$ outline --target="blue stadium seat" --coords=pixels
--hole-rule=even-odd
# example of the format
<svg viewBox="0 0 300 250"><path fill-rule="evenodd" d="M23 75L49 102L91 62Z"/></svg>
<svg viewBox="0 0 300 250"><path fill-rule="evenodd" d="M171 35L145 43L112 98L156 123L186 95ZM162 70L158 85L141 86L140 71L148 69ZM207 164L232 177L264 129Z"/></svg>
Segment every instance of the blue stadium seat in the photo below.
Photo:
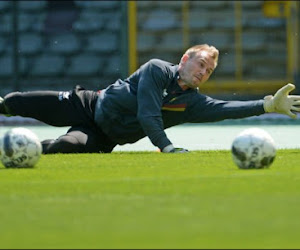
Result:
<svg viewBox="0 0 300 250"><path fill-rule="evenodd" d="M269 79L271 75L273 79L279 78L280 79L285 79L286 77L286 67L283 65L277 65L264 62L261 63L256 63L253 67L249 67L250 69L250 74L258 78L263 79Z"/></svg>
<svg viewBox="0 0 300 250"><path fill-rule="evenodd" d="M83 10L80 15L78 20L73 23L73 29L78 32L85 32L87 33L95 31L99 31L103 27L105 22L104 17L105 16L101 13L93 11Z"/></svg>
<svg viewBox="0 0 300 250"><path fill-rule="evenodd" d="M136 1L137 6L138 10L142 10L142 11L146 10L148 12L149 9L153 9L155 6L155 2L153 1Z"/></svg>
<svg viewBox="0 0 300 250"><path fill-rule="evenodd" d="M25 32L29 31L34 20L34 16L26 13L20 13L18 16L18 30L21 32Z"/></svg>
<svg viewBox="0 0 300 250"><path fill-rule="evenodd" d="M183 50L184 46L183 41L183 36L182 31L177 31L179 32L168 32L161 36L161 41L160 43L156 45L156 47L166 51L179 51Z"/></svg>
<svg viewBox="0 0 300 250"><path fill-rule="evenodd" d="M141 26L144 30L155 31L167 31L174 28L178 28L181 24L181 20L178 16L179 19L177 19L176 13L166 10L156 10L154 11L149 13L149 16Z"/></svg>
<svg viewBox="0 0 300 250"><path fill-rule="evenodd" d="M210 26L210 13L206 11L200 10L191 9L189 15L189 27L192 31L194 29L199 29L199 30L207 28Z"/></svg>
<svg viewBox="0 0 300 250"><path fill-rule="evenodd" d="M157 37L150 33L141 32L137 37L137 47L139 52L151 51L157 44Z"/></svg>
<svg viewBox="0 0 300 250"><path fill-rule="evenodd" d="M35 76L57 76L63 73L65 62L65 61L64 57L58 55L54 55L47 53L45 53L35 58L32 68L29 74Z"/></svg>
<svg viewBox="0 0 300 250"><path fill-rule="evenodd" d="M242 33L242 37L243 47L245 50L251 50L255 51L260 49L264 49L267 46L265 42L266 40L266 36L264 32L255 31L249 32L251 31L246 31Z"/></svg>
<svg viewBox="0 0 300 250"><path fill-rule="evenodd" d="M215 75L219 76L223 75L226 76L230 76L234 77L234 76L236 69L235 58L235 54L232 52L227 52L229 53L224 53L220 54L218 65L215 71L216 71Z"/></svg>
<svg viewBox="0 0 300 250"><path fill-rule="evenodd" d="M214 46L220 50L225 50L231 47L231 45L233 42L234 41L233 32L229 32L215 31L216 32L210 31L212 32L206 32L204 33L199 36L201 40L202 43L206 43Z"/></svg>
<svg viewBox="0 0 300 250"><path fill-rule="evenodd" d="M245 10L250 9L262 9L262 6L264 1L258 0L259 1L252 0L250 1L241 1L243 9Z"/></svg>
<svg viewBox="0 0 300 250"><path fill-rule="evenodd" d="M191 9L197 9L201 10L206 9L212 9L214 10L219 9L223 9L227 7L228 6L228 2L231 2L229 1L222 1L214 0L212 1L190 1L190 2Z"/></svg>
<svg viewBox="0 0 300 250"><path fill-rule="evenodd" d="M30 27L30 31L40 33L38 32L43 32L45 31L45 27L46 13L44 12L39 12L41 13L36 13L34 14L34 18L33 22L32 22Z"/></svg>
<svg viewBox="0 0 300 250"><path fill-rule="evenodd" d="M6 76L4 77L11 76L12 76L14 68L13 67L13 55L12 53L10 54L5 54L0 57L0 76ZM27 67L27 66L25 58L21 57L19 63L19 69L20 73L24 73L26 71Z"/></svg>
<svg viewBox="0 0 300 250"><path fill-rule="evenodd" d="M112 52L118 50L118 43L117 34L111 33L99 33L101 34L92 35L87 38L87 42L88 42L86 49L86 51L93 52L111 53Z"/></svg>
<svg viewBox="0 0 300 250"><path fill-rule="evenodd" d="M113 0L107 1L84 1L80 0L82 1L74 1L77 6L81 8L98 9L104 10L118 8L120 6L120 2L118 1L111 1Z"/></svg>
<svg viewBox="0 0 300 250"><path fill-rule="evenodd" d="M11 36L13 28L12 21L12 15L11 13L9 14L5 13L0 15L0 24L1 22L0 29L0 34L3 35L10 34Z"/></svg>
<svg viewBox="0 0 300 250"><path fill-rule="evenodd" d="M123 25L121 23L121 14L119 13L112 13L110 14L106 14L105 17L105 21L104 30L111 31L111 32L118 31L122 28Z"/></svg>
<svg viewBox="0 0 300 250"><path fill-rule="evenodd" d="M220 13L221 12L214 12L212 11L208 14L210 14L209 22L213 28L224 29L224 28L233 29L235 28L236 22L234 16L234 10L233 8L229 10L225 10Z"/></svg>
<svg viewBox="0 0 300 250"><path fill-rule="evenodd" d="M103 72L105 75L116 76L116 77L121 75L121 60L119 56L114 56L107 58L107 62L105 64L104 70Z"/></svg>
<svg viewBox="0 0 300 250"><path fill-rule="evenodd" d="M23 33L25 34L21 34L19 38L19 49L22 54L35 54L39 52L43 49L43 39L40 35L32 33Z"/></svg>
<svg viewBox="0 0 300 250"><path fill-rule="evenodd" d="M287 22L283 19L275 18L270 18L260 17L262 18L252 19L247 21L247 23L248 27L252 27L264 29L262 28L284 28L286 23Z"/></svg>
<svg viewBox="0 0 300 250"><path fill-rule="evenodd" d="M21 0L23 1L18 1L21 12L22 11L38 12L46 8L47 6L47 1L25 1Z"/></svg>
<svg viewBox="0 0 300 250"><path fill-rule="evenodd" d="M81 46L79 38L73 33L62 33L64 34L59 34L50 36L48 40L49 46L49 51L54 53L65 54L67 55L76 53L77 52L78 52Z"/></svg>
<svg viewBox="0 0 300 250"><path fill-rule="evenodd" d="M183 5L184 1L180 1L174 0L176 1L172 0L174 1L167 0L169 1L155 1L156 6L160 9L164 8L169 9L173 9L181 11L181 9Z"/></svg>
<svg viewBox="0 0 300 250"><path fill-rule="evenodd" d="M93 75L101 73L102 68L103 64L102 60L100 57L93 54L80 54L71 58L71 62L66 72L67 75L74 76L84 76Z"/></svg>
<svg viewBox="0 0 300 250"><path fill-rule="evenodd" d="M4 53L7 49L7 43L6 45L7 39L4 37L0 37L0 54Z"/></svg>
<svg viewBox="0 0 300 250"><path fill-rule="evenodd" d="M0 1L0 13L4 13L8 11L12 6L12 1Z"/></svg>
<svg viewBox="0 0 300 250"><path fill-rule="evenodd" d="M37 30L33 28L39 24L43 24L43 14L31 13L25 13L23 12L18 15L18 31L22 33ZM10 11L9 14L5 13L0 15L0 24L1 22L0 29L0 34L3 33L5 34L10 33L12 36L13 26L12 14Z"/></svg>

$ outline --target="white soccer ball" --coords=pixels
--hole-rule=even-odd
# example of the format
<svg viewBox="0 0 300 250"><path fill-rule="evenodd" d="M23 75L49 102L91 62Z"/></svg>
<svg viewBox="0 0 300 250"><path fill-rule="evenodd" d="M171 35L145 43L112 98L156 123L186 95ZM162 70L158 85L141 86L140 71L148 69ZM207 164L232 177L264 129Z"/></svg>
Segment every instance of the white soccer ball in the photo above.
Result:
<svg viewBox="0 0 300 250"><path fill-rule="evenodd" d="M258 128L250 128L243 131L234 138L231 149L232 157L234 162L239 168L244 169L255 169L268 168L273 162L275 158L276 154L276 148L275 143L273 139L265 130Z"/></svg>
<svg viewBox="0 0 300 250"><path fill-rule="evenodd" d="M37 136L30 130L22 127L17 127L19 128L14 128L9 130L1 137L0 142L0 159L4 166L8 168L28 168L33 167L37 163L40 158L42 151L42 147L40 142Z"/></svg>

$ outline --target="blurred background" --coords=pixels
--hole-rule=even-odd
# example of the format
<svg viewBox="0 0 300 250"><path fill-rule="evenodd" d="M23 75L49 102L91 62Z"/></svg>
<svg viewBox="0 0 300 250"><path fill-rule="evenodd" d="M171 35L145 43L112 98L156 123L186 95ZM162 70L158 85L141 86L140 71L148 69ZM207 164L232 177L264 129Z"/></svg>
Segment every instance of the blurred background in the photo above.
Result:
<svg viewBox="0 0 300 250"><path fill-rule="evenodd" d="M227 99L249 99L271 94L287 82L292 82L298 86L298 94L300 90L299 63L299 2L295 1L95 1L0 1L0 96L12 91L23 91L39 89L68 90L77 84L89 89L101 89L112 83L118 78L125 78L142 64L152 58L160 58L177 64L187 48L196 44L206 43L216 46L220 52L219 64L210 80L201 91L206 94Z"/></svg>

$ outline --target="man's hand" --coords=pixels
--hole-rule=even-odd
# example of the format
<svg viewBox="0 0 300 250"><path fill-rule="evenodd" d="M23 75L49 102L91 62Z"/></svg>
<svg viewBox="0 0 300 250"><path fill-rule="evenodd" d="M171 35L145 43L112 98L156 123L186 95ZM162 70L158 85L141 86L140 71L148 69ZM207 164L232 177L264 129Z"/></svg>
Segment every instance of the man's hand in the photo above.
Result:
<svg viewBox="0 0 300 250"><path fill-rule="evenodd" d="M266 112L274 112L284 114L289 116L294 119L298 118L295 112L300 112L300 96L298 95L289 95L289 91L290 92L295 89L295 85L288 83L288 84L284 86L277 91L274 96L270 95L264 97L264 108Z"/></svg>
<svg viewBox="0 0 300 250"><path fill-rule="evenodd" d="M175 147L171 144L167 146L161 151L164 153L183 153L190 152L186 149L180 148L173 148Z"/></svg>

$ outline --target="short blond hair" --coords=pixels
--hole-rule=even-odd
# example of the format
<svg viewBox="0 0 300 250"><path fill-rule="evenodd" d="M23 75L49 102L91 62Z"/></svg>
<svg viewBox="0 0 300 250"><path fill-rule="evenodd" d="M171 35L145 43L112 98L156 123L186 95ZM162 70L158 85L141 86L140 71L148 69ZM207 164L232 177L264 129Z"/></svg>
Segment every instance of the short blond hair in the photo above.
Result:
<svg viewBox="0 0 300 250"><path fill-rule="evenodd" d="M186 50L185 54L187 54L190 58L194 57L197 52L201 51L205 51L214 59L215 65L215 69L218 63L219 51L219 50L214 47L207 44L199 44L201 45L197 45L193 46Z"/></svg>

